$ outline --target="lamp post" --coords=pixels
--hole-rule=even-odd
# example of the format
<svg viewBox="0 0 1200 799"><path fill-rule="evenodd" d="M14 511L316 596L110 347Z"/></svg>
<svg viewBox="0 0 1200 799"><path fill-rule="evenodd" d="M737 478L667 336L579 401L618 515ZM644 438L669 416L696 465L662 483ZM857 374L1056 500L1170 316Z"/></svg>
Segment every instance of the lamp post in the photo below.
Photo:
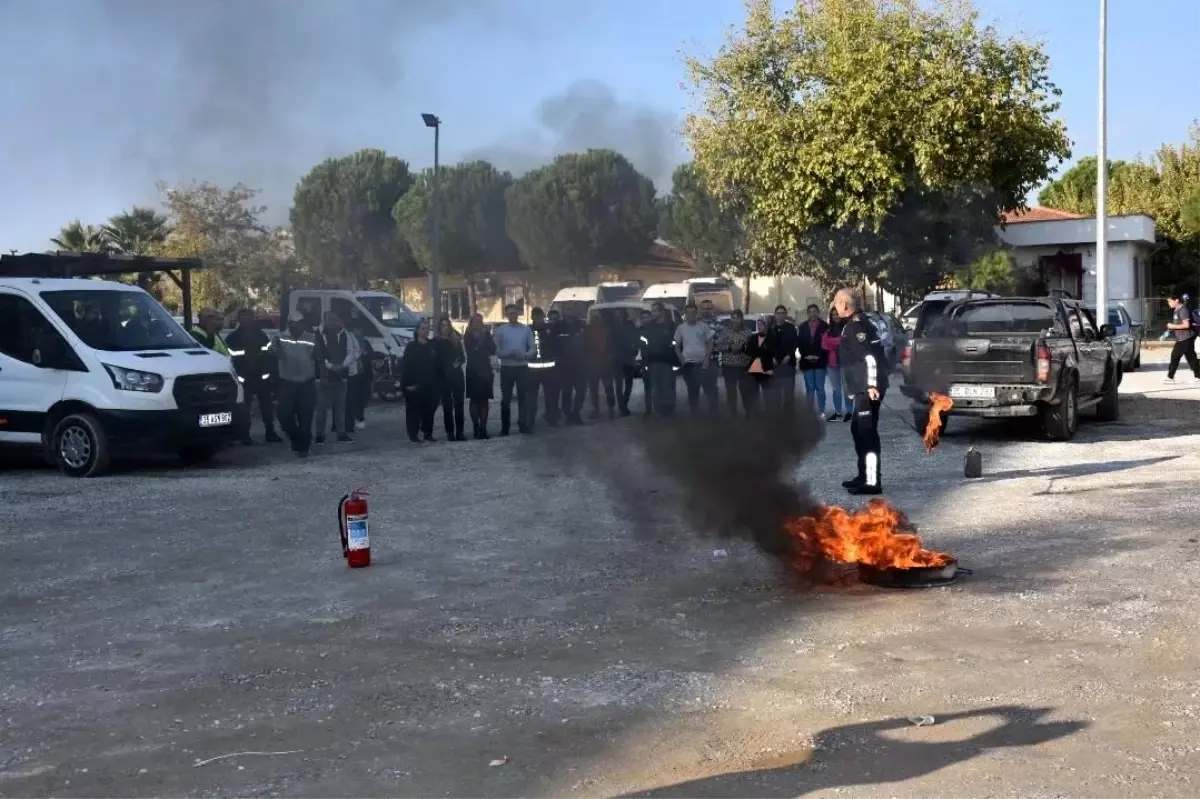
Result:
<svg viewBox="0 0 1200 799"><path fill-rule="evenodd" d="M428 282L429 301L431 310L431 318L436 318L440 311L440 292L439 281L441 268L440 251L440 227L441 217L439 143L441 119L434 114L422 113L422 118L426 126L434 130L433 214L432 225L432 262Z"/></svg>
<svg viewBox="0 0 1200 799"><path fill-rule="evenodd" d="M1108 319L1107 221L1107 186L1108 182L1106 128L1107 106L1107 70L1106 55L1107 33L1107 0L1100 0L1099 37L1098 127L1097 152L1096 240L1096 325L1106 324Z"/></svg>

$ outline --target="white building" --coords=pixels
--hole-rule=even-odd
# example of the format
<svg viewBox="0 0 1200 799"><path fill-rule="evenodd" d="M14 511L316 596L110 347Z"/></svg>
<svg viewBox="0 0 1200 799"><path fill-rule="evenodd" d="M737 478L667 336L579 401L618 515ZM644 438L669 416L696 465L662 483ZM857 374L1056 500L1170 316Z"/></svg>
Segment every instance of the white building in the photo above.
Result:
<svg viewBox="0 0 1200 799"><path fill-rule="evenodd" d="M997 230L1001 240L1010 247L1016 262L1044 280L1048 290L1064 290L1086 302L1094 303L1096 294L1096 218L1050 209L1035 207L1022 214L1007 216L1003 227ZM1109 297L1112 302L1125 307L1134 322L1146 322L1151 289L1149 261L1156 247L1155 221L1143 215L1110 216L1107 221L1107 260Z"/></svg>

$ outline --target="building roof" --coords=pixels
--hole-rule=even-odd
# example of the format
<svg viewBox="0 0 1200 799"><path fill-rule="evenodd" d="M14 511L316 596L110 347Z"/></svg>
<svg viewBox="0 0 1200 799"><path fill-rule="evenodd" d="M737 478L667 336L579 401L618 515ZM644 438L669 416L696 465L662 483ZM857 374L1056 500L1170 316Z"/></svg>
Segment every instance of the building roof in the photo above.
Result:
<svg viewBox="0 0 1200 799"><path fill-rule="evenodd" d="M1056 209L1034 206L1023 211L1015 212L1007 212L1002 215L1002 219L1005 225L1033 222L1076 220L1087 218L1082 215Z"/></svg>

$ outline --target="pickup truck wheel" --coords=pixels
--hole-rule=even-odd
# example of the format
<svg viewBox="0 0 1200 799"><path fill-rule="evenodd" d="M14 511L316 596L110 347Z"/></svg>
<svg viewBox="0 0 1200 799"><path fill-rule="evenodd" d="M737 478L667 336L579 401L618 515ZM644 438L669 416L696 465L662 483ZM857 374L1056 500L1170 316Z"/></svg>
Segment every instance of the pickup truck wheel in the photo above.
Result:
<svg viewBox="0 0 1200 799"><path fill-rule="evenodd" d="M1102 422L1115 422L1119 420L1119 393L1118 388L1122 375L1120 363L1114 365L1115 375L1111 375L1106 381L1106 385L1100 401L1097 406L1097 419Z"/></svg>
<svg viewBox="0 0 1200 799"><path fill-rule="evenodd" d="M1078 407L1077 384L1073 378L1069 378L1061 400L1057 405L1045 407L1042 412L1042 426L1045 434L1051 441L1068 441L1073 438L1077 427Z"/></svg>
<svg viewBox="0 0 1200 799"><path fill-rule="evenodd" d="M51 436L51 451L55 463L63 474L72 477L97 477L107 471L111 461L107 436L100 421L91 413L71 413L57 422Z"/></svg>

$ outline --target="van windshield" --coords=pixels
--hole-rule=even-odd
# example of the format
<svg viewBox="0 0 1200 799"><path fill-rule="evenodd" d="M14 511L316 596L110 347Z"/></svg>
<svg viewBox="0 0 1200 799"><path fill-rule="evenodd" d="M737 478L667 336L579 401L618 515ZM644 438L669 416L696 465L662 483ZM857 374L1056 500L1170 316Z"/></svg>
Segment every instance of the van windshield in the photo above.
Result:
<svg viewBox="0 0 1200 799"><path fill-rule="evenodd" d="M598 302L615 302L638 299L643 292L643 288L639 285L636 284L632 285L599 286L597 291L598 295Z"/></svg>
<svg viewBox="0 0 1200 799"><path fill-rule="evenodd" d="M580 300L566 300L564 301L554 301L551 303L550 310L557 311L565 318L586 319L590 308L594 303L590 301Z"/></svg>
<svg viewBox="0 0 1200 799"><path fill-rule="evenodd" d="M114 289L108 290L47 291L41 293L41 297L60 319L90 348L103 351L135 351L197 348L198 344L151 296L139 291Z"/></svg>
<svg viewBox="0 0 1200 799"><path fill-rule="evenodd" d="M732 294L730 291L722 289L710 290L694 289L693 300L698 306L703 302L708 301L712 303L714 313L719 314L727 314L733 311Z"/></svg>
<svg viewBox="0 0 1200 799"><path fill-rule="evenodd" d="M369 313L385 327L392 329L415 329L421 320L406 306L396 298L391 296L367 296L359 295L355 298Z"/></svg>

